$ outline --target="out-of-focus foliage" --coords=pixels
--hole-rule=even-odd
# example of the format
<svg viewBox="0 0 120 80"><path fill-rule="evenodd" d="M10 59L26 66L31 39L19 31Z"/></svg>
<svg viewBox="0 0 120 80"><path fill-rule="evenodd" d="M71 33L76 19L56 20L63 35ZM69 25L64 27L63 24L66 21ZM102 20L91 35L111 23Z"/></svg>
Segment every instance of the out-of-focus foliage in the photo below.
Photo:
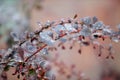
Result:
<svg viewBox="0 0 120 80"><path fill-rule="evenodd" d="M31 2L26 0L1 0L0 3L0 44L2 43L6 43L7 41L7 46L10 46L12 42L12 41L8 34L9 34L10 31L14 31L15 32L20 33L28 28L29 25L30 11L32 8L32 7L36 6L37 8L38 4L35 4L39 1L41 0L31 0Z"/></svg>
<svg viewBox="0 0 120 80"><path fill-rule="evenodd" d="M23 31L26 27L27 29L28 23L28 21L24 14L24 13L19 10L19 6L17 6L19 1L20 0L2 0L0 3L1 3L0 6L0 32L1 38L0 42L3 43L4 43L9 40L9 35L8 35L10 31L14 31L19 32Z"/></svg>

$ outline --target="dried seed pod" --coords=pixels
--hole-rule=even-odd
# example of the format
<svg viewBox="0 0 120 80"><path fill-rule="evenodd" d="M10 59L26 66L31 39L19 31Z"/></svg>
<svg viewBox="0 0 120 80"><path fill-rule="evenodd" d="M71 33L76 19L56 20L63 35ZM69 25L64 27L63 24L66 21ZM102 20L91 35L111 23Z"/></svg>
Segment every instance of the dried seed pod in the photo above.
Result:
<svg viewBox="0 0 120 80"><path fill-rule="evenodd" d="M78 16L76 13L73 18L74 19L76 19Z"/></svg>
<svg viewBox="0 0 120 80"><path fill-rule="evenodd" d="M80 50L79 48L78 53L81 54L81 49Z"/></svg>
<svg viewBox="0 0 120 80"><path fill-rule="evenodd" d="M65 50L65 46L63 45L60 47L64 50Z"/></svg>
<svg viewBox="0 0 120 80"><path fill-rule="evenodd" d="M74 46L70 46L69 49L72 49L73 47Z"/></svg>

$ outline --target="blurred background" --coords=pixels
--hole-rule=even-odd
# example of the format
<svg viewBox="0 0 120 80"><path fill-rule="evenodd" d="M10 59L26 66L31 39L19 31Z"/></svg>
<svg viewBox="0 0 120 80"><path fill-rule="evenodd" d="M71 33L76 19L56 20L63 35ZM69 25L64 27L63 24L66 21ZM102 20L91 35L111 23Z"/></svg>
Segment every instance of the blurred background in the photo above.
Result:
<svg viewBox="0 0 120 80"><path fill-rule="evenodd" d="M9 33L12 31L16 31L17 33L21 33L26 30L31 31L37 30L39 27L37 23L38 22L44 23L49 20L52 21L56 20L60 20L62 18L74 18L72 17L76 14L78 14L78 18L80 18L88 16L92 17L95 16L100 20L104 22L106 25L110 25L113 29L116 29L116 27L120 22L120 0L0 0L0 46L1 44L0 49L11 47L12 41ZM104 58L100 58L96 57L92 48L90 47L86 47L82 48L82 53L81 55L77 54L76 49L78 46L77 44L74 49L71 52L70 50L60 51L60 59L64 61L67 65L74 64L76 65L76 70L80 70L84 74L83 76L90 79L91 80L120 80L120 78L118 79L112 79L112 77L116 77L113 75L118 75L118 77L120 77L120 73L119 75L120 69L120 53L119 55L120 49L120 44L117 44L113 43L114 45L115 54L114 55L115 59L113 60L107 60ZM109 75L104 76L104 79L101 79L101 76L104 75L105 72L109 73L113 73L111 78L109 78ZM57 76L57 80L68 80L62 76L58 74ZM13 80L13 79L17 80L18 79L10 75L9 76L9 80Z"/></svg>

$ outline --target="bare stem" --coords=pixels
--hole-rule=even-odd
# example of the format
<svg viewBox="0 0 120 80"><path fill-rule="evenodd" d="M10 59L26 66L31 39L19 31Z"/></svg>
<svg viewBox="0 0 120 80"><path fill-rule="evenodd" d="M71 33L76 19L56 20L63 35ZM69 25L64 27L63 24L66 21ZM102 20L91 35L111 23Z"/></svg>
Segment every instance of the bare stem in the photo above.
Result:
<svg viewBox="0 0 120 80"><path fill-rule="evenodd" d="M32 57L35 55L41 50L48 45L46 43L44 46L40 47L37 51L27 58L26 58L25 62L26 62Z"/></svg>

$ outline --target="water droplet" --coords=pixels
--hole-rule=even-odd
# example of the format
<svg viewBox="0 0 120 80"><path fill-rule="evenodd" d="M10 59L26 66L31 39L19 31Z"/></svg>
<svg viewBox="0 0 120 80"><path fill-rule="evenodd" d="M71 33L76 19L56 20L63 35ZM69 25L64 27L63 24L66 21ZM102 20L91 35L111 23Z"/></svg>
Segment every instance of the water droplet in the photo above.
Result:
<svg viewBox="0 0 120 80"><path fill-rule="evenodd" d="M47 32L42 32L39 34L40 38L41 41L44 42L49 45L52 45L56 42L51 38L50 34L51 35L54 33L47 31L49 32L45 31Z"/></svg>
<svg viewBox="0 0 120 80"><path fill-rule="evenodd" d="M82 22L87 25L91 24L91 18L89 17L85 17L81 19Z"/></svg>
<svg viewBox="0 0 120 80"><path fill-rule="evenodd" d="M93 24L93 29L99 30L97 29L103 29L103 25L104 25L102 21L98 21L100 22L95 22L97 23Z"/></svg>
<svg viewBox="0 0 120 80"><path fill-rule="evenodd" d="M73 27L72 26L71 24L64 24L65 29L69 32L72 32L77 30Z"/></svg>

